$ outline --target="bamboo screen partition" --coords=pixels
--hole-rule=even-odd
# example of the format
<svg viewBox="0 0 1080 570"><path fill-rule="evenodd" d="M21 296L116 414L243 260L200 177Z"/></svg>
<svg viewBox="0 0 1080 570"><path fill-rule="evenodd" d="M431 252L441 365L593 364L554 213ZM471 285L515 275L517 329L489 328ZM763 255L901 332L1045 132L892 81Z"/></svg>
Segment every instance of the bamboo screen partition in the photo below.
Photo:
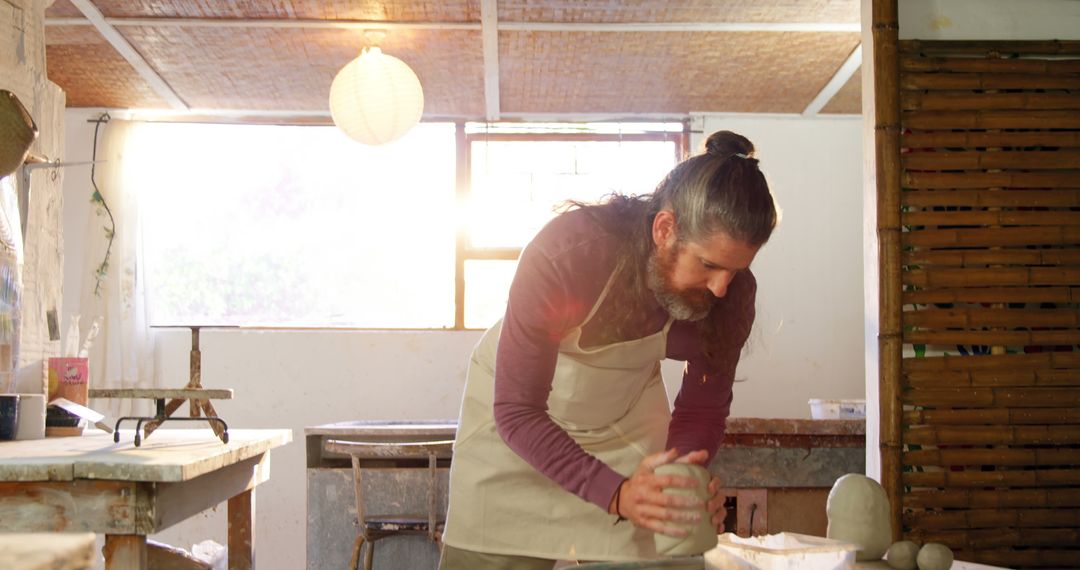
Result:
<svg viewBox="0 0 1080 570"><path fill-rule="evenodd" d="M899 208L899 239L882 239L882 259L895 262L893 271L883 263L883 292L893 280L901 306L888 306L889 294L883 294L883 324L888 311L898 314L903 348L898 378L891 378L883 365L883 480L894 501L894 516L905 537L918 543L941 542L954 549L957 559L1011 567L1080 567L1080 322L1080 42L899 42L897 51L884 51L896 70L899 164L893 158L898 196L882 196L878 205ZM897 219L895 211L879 213L879 220Z"/></svg>

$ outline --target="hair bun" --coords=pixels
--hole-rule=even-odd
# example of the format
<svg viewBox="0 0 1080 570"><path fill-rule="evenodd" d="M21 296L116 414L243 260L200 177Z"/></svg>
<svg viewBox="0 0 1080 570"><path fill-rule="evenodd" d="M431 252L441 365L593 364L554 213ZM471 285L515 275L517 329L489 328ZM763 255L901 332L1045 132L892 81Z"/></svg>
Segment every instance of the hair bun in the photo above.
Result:
<svg viewBox="0 0 1080 570"><path fill-rule="evenodd" d="M754 151L754 147L750 140L743 136L730 131L718 131L710 135L706 142L706 152L711 155L722 157L729 157L733 155L741 155L744 157L751 157Z"/></svg>

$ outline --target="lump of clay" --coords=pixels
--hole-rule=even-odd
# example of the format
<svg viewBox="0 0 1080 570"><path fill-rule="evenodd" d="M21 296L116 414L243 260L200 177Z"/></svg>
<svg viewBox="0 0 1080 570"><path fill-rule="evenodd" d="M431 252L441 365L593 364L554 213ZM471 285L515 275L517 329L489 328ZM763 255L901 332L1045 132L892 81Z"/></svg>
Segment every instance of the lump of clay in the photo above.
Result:
<svg viewBox="0 0 1080 570"><path fill-rule="evenodd" d="M905 540L894 543L890 546L885 556L887 564L892 568L899 570L915 570L917 566L917 557L919 550L919 546L911 541Z"/></svg>
<svg viewBox="0 0 1080 570"><path fill-rule="evenodd" d="M827 537L833 539L854 543L857 547L856 561L879 561L892 542L892 537L889 502L886 493L879 483L861 474L846 474L837 480L829 493L827 501L827 514L828 518Z"/></svg>
<svg viewBox="0 0 1080 570"><path fill-rule="evenodd" d="M659 554L669 556L688 556L701 554L716 547L718 540L718 535L704 507L701 512L701 519L696 523L668 523L689 530L689 535L685 537L675 537L658 533L654 534L656 549ZM709 499L708 486L710 475L706 469L696 464L673 463L663 465L655 469L656 475L675 475L693 478L698 481L698 486L693 489L674 487L665 488L664 492L668 493L695 496L704 503Z"/></svg>
<svg viewBox="0 0 1080 570"><path fill-rule="evenodd" d="M917 565L920 570L950 570L954 557L952 552L947 546L937 543L926 543L919 551L917 557Z"/></svg>

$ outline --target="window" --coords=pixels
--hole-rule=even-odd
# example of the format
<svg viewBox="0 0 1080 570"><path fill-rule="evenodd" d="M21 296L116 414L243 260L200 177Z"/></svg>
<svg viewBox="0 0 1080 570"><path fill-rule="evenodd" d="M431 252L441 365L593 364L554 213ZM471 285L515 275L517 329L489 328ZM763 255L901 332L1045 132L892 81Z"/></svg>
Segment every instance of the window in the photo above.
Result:
<svg viewBox="0 0 1080 570"><path fill-rule="evenodd" d="M459 323L466 328L484 328L494 323L505 311L506 297L521 249L568 201L595 202L612 193L635 194L650 193L676 162L682 150L682 124L516 125L476 125L466 126L471 184L466 199L465 242L458 257L463 270L464 302L459 305Z"/></svg>
<svg viewBox="0 0 1080 570"><path fill-rule="evenodd" d="M284 327L335 327L425 329L487 327L503 314L508 287L520 249L566 199L593 201L613 191L648 193L674 164L683 138L682 125L663 125L659 132L642 126L606 125L607 133L593 127L531 126L421 124L400 141L379 148L356 144L333 127L149 123L136 130L126 145L125 175L138 193L143 235L141 260L145 264L150 322L155 325L209 324ZM468 149L465 161L456 158L458 148ZM459 178L458 164L468 165Z"/></svg>
<svg viewBox="0 0 1080 570"><path fill-rule="evenodd" d="M161 325L193 323L283 326L355 326L377 328L440 328L453 326L454 220L454 125L425 123L395 145L372 147L356 144L333 127L178 124L146 124L128 146L131 181L139 190L151 323Z"/></svg>

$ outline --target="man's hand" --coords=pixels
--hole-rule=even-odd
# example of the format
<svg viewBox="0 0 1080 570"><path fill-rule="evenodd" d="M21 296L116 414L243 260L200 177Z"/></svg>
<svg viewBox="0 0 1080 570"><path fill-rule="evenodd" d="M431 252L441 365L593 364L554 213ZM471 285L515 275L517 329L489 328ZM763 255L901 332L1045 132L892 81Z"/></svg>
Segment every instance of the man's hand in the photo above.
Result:
<svg viewBox="0 0 1080 570"><path fill-rule="evenodd" d="M691 461L697 452L681 457L677 457L677 450L673 449L645 457L635 472L624 482L609 508L609 512L619 515L629 520L636 526L671 536L685 537L689 531L669 523L696 523L701 517L701 511L705 506L696 497L663 493L664 488L671 487L695 488L698 484L693 478L671 475L655 475L654 470L659 466L677 461L700 463L708 455L701 451L702 457L696 461Z"/></svg>
<svg viewBox="0 0 1080 570"><path fill-rule="evenodd" d="M707 511L711 516L712 523L718 533L724 533L724 520L726 517L726 510L724 506L725 497L718 495L721 483L717 476L712 475L708 487L708 494L710 498L707 503ZM708 458L708 453L704 450L697 450L676 459L676 462L691 463L695 463L707 468L706 462Z"/></svg>
<svg viewBox="0 0 1080 570"><path fill-rule="evenodd" d="M712 523L718 534L725 533L724 519L726 518L726 510L724 506L725 497L718 494L720 488L721 482L717 476L712 475L708 488L710 498L707 504L707 512L711 513L711 517Z"/></svg>

